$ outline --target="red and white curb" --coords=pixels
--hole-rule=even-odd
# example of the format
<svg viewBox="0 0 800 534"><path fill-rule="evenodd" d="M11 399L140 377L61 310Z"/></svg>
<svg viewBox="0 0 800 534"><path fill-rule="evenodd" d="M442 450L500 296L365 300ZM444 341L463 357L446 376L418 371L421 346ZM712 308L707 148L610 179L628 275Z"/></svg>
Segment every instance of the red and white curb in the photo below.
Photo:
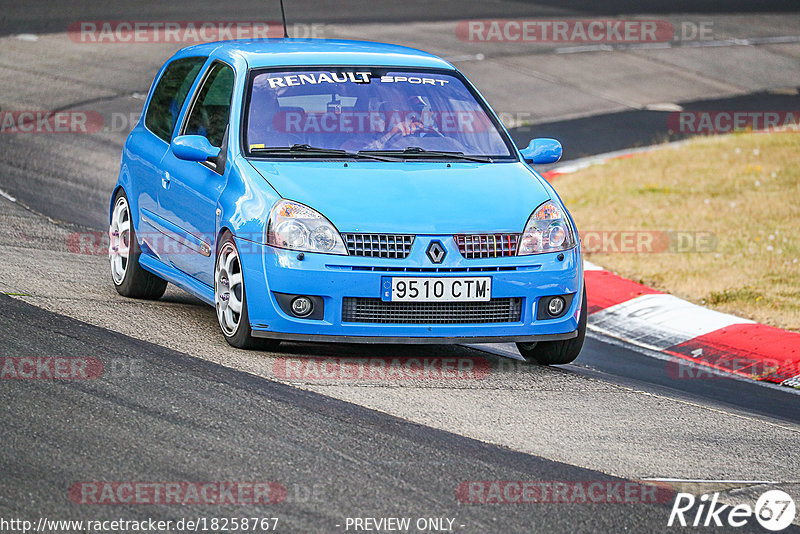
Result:
<svg viewBox="0 0 800 534"><path fill-rule="evenodd" d="M748 378L772 382L790 386L800 386L800 334L779 329L696 305L619 276L585 261L585 273L589 314L588 321L590 329L620 340L685 361L694 366L702 366Z"/></svg>

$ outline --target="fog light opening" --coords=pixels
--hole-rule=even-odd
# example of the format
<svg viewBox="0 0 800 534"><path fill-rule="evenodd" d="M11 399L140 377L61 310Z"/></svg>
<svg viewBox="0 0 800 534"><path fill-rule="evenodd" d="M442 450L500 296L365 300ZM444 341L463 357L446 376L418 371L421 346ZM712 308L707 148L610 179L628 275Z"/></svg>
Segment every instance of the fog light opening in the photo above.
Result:
<svg viewBox="0 0 800 534"><path fill-rule="evenodd" d="M303 317L307 316L311 314L313 310L313 303L311 299L307 297L303 296L295 297L291 302L291 309L294 314L299 317Z"/></svg>
<svg viewBox="0 0 800 534"><path fill-rule="evenodd" d="M558 316L564 311L565 305L565 300L561 297L554 297L549 300L547 307L548 313L552 316Z"/></svg>

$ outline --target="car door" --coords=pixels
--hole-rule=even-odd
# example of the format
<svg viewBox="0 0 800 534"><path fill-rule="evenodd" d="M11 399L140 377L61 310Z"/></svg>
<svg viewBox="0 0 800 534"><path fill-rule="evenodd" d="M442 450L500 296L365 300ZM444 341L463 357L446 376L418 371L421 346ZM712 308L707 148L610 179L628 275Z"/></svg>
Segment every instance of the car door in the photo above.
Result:
<svg viewBox="0 0 800 534"><path fill-rule="evenodd" d="M167 250L167 258L175 267L206 284L212 285L215 259L213 253L216 235L216 212L217 202L225 183L226 140L234 85L234 72L231 66L216 60L209 66L195 92L184 119L181 129L175 135L202 135L214 146L221 148L221 157L214 162L195 162L178 159L170 149L166 151L160 166L164 173L165 185L159 192L159 212L166 221L167 234L176 242Z"/></svg>
<svg viewBox="0 0 800 534"><path fill-rule="evenodd" d="M203 65L207 62L207 57L188 57L174 60L163 69L144 113L144 120L137 125L126 143L128 169L134 185L133 191L128 191L128 195L136 195L139 213L138 240L144 243L143 250L160 256L163 242L162 234L154 223L158 209L158 196L162 186L161 161L167 151L181 111L191 88Z"/></svg>

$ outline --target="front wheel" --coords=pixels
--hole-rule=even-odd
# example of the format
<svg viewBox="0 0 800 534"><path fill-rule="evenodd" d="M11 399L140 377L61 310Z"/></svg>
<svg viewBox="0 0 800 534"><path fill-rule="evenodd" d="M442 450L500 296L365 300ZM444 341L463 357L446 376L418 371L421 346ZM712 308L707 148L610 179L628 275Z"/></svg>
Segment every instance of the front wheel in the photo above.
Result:
<svg viewBox="0 0 800 534"><path fill-rule="evenodd" d="M214 278L215 304L216 312L219 324L226 341L233 347L244 349L255 349L270 350L275 348L279 345L280 341L253 337L249 319L241 259L232 234L226 233L223 238L217 255Z"/></svg>
<svg viewBox="0 0 800 534"><path fill-rule="evenodd" d="M581 314L579 321L577 337L566 340L556 341L550 341L534 343L516 343L518 350L528 363L536 363L542 365L561 365L573 362L578 356L582 348L584 342L587 322L587 311L588 309L585 286L584 286L582 299Z"/></svg>

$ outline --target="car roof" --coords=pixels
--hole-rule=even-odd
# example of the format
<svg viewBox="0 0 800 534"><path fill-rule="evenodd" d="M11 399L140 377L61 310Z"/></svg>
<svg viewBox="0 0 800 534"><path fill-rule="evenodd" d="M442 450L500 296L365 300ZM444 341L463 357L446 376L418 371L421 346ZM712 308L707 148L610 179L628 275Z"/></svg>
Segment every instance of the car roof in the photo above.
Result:
<svg viewBox="0 0 800 534"><path fill-rule="evenodd" d="M206 43L184 48L175 57L196 54L210 55L235 54L244 58L250 68L278 66L366 65L455 69L451 64L438 57L423 51L399 45L364 41L324 39L301 39L284 38L276 39L232 40Z"/></svg>

